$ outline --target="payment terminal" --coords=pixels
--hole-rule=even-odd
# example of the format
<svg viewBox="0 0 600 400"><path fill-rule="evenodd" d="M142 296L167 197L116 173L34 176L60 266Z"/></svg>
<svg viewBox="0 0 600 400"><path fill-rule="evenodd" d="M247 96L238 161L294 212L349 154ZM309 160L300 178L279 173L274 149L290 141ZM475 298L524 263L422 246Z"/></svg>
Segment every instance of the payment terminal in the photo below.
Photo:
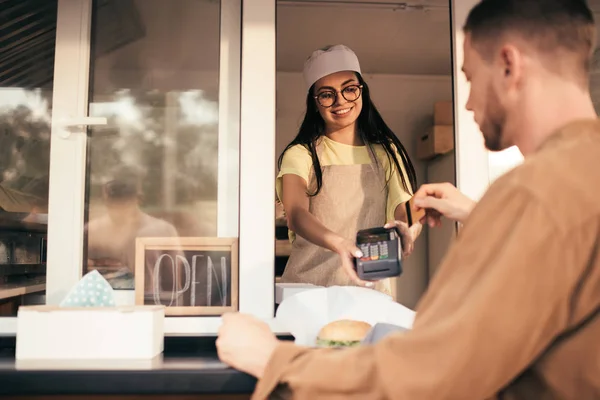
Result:
<svg viewBox="0 0 600 400"><path fill-rule="evenodd" d="M399 276L402 272L400 242L398 239L398 234L395 228L373 228L358 231L356 240L357 246L364 255L360 258L355 259L355 266L358 277L364 280L378 280L383 278Z"/></svg>

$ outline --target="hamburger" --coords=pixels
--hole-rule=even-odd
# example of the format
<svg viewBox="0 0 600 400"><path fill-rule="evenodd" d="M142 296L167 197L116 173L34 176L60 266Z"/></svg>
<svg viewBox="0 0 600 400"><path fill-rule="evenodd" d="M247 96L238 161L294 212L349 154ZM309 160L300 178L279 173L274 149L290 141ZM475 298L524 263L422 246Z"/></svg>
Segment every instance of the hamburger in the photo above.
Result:
<svg viewBox="0 0 600 400"><path fill-rule="evenodd" d="M334 321L322 327L317 337L316 344L321 347L352 347L358 345L365 337L372 327L371 325L366 322L346 319Z"/></svg>

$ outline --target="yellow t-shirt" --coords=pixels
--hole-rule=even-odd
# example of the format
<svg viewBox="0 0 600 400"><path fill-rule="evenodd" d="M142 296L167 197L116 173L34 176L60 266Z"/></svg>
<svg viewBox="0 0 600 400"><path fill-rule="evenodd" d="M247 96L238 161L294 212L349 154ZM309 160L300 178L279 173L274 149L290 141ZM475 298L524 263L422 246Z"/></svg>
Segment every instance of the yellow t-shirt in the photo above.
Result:
<svg viewBox="0 0 600 400"><path fill-rule="evenodd" d="M371 164L371 160L367 146L353 146L336 142L324 136L319 160L322 166L339 165ZM386 217L387 221L393 220L396 207L410 199L412 195L404 190L401 178L396 172L396 167L394 161L389 159L382 145L373 145L374 152L385 172L389 190L386 209ZM278 199L282 199L282 177L287 174L294 174L303 178L308 183L312 165L312 160L309 152L303 145L296 145L287 150L283 158L281 168L276 181L276 191ZM399 159L405 179L409 186L407 175Z"/></svg>

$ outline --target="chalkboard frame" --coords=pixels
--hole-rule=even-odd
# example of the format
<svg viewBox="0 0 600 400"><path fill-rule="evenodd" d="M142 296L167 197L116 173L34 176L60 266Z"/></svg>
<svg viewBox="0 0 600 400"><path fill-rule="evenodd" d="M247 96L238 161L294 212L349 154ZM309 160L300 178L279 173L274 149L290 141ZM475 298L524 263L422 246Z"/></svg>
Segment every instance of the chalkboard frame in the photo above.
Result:
<svg viewBox="0 0 600 400"><path fill-rule="evenodd" d="M239 310L239 238L198 237L143 237L136 239L135 272L135 305L146 305L145 300L145 254L147 250L182 251L226 251L231 253L231 306L165 306L165 316L220 316L228 312L234 312Z"/></svg>

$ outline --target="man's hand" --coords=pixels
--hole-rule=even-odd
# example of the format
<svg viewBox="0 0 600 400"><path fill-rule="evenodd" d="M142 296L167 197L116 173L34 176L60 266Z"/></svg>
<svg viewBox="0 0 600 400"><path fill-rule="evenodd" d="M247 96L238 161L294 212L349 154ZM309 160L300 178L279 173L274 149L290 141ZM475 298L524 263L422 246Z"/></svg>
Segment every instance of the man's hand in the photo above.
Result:
<svg viewBox="0 0 600 400"><path fill-rule="evenodd" d="M388 228L396 228L399 233L399 237L401 242L402 248L402 256L407 257L412 253L414 249L414 243L422 227L420 223L418 222L409 227L407 223L400 221L393 221L388 223L383 227Z"/></svg>
<svg viewBox="0 0 600 400"><path fill-rule="evenodd" d="M428 223L429 227L441 226L441 216L463 223L467 218L474 207L476 203L462 193L453 185L449 183L438 183L434 184L426 184L421 186L414 196L414 204L417 210L426 209L426 215L422 221Z"/></svg>
<svg viewBox="0 0 600 400"><path fill-rule="evenodd" d="M223 315L222 320L223 322L219 330L216 346L220 360L230 366L236 369L249 374L257 378L261 378L268 362L273 352L279 343L267 324L251 316L238 313L228 313Z"/></svg>

